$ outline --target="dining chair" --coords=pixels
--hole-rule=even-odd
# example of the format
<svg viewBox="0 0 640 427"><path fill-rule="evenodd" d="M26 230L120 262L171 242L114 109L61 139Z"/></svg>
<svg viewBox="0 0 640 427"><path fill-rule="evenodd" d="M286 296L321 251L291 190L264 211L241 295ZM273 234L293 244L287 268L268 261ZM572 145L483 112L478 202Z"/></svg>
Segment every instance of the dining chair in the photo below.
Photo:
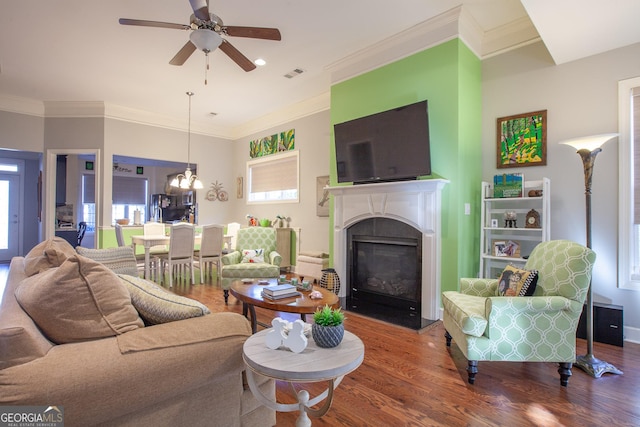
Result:
<svg viewBox="0 0 640 427"><path fill-rule="evenodd" d="M116 239L118 247L123 247L128 246L133 249L133 245L132 243L128 245L125 242L123 228L120 224L116 223L115 228ZM145 258L144 254L134 254L136 259L138 270L140 272L144 272L144 263Z"/></svg>
<svg viewBox="0 0 640 427"><path fill-rule="evenodd" d="M190 270L191 284L195 282L194 273L194 255L195 233L195 227L189 223L178 223L171 226L169 245L168 257L162 261L163 268L162 269L164 276L164 269L168 270L169 282L169 287L173 287L174 272L178 272L183 273L187 266Z"/></svg>
<svg viewBox="0 0 640 427"><path fill-rule="evenodd" d="M241 226L240 223L234 222L227 224L227 228L226 235L229 239L229 248L225 248L230 252L234 251L236 247L237 237L238 230L239 230Z"/></svg>
<svg viewBox="0 0 640 427"><path fill-rule="evenodd" d="M86 232L87 227L87 223L83 221L78 223L77 243L76 247L77 246L81 246L82 241Z"/></svg>
<svg viewBox="0 0 640 427"><path fill-rule="evenodd" d="M162 281L162 259L168 255L168 248L164 245L158 245L150 248L149 252L150 254L150 262L149 271L154 272L156 276L155 281L159 283ZM143 233L145 236L154 235L154 236L161 235L165 235L166 231L164 223L156 222L147 222L143 224Z"/></svg>
<svg viewBox="0 0 640 427"><path fill-rule="evenodd" d="M115 225L115 229L116 239L118 247L122 247L126 246L124 239L123 230L121 225L117 223Z"/></svg>
<svg viewBox="0 0 640 427"><path fill-rule="evenodd" d="M211 224L202 226L200 249L197 252L196 262L197 266L200 270L200 284L204 283L205 277L213 277L213 265L215 262L217 279L220 275L220 261L222 254L224 235L224 227L221 225Z"/></svg>

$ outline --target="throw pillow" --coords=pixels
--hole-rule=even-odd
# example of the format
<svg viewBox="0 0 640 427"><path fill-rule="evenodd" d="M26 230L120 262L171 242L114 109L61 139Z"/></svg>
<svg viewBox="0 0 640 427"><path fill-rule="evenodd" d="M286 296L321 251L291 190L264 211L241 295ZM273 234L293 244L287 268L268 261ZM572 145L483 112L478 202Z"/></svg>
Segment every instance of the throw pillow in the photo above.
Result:
<svg viewBox="0 0 640 427"><path fill-rule="evenodd" d="M529 270L521 269L511 264L506 266L501 275L498 282L498 294L501 296L530 296L534 293L537 282L538 274L537 270Z"/></svg>
<svg viewBox="0 0 640 427"><path fill-rule="evenodd" d="M252 250L242 250L242 258L241 263L264 263L264 249L256 249Z"/></svg>
<svg viewBox="0 0 640 427"><path fill-rule="evenodd" d="M137 261L132 247L128 246L124 246L120 247L103 249L92 249L79 246L76 249L78 254L98 262L105 266L115 273L120 274L126 274L136 276L138 275Z"/></svg>
<svg viewBox="0 0 640 427"><path fill-rule="evenodd" d="M76 254L75 249L65 240L59 237L54 237L40 243L29 251L24 260L25 273L28 277L42 272L50 268L59 266L68 258Z"/></svg>
<svg viewBox="0 0 640 427"><path fill-rule="evenodd" d="M210 314L210 310L204 305L194 300L173 294L160 286L154 283L138 277L124 274L119 274L118 276L123 284L126 286L130 293L132 303L147 325L159 324L179 320Z"/></svg>
<svg viewBox="0 0 640 427"><path fill-rule="evenodd" d="M131 297L127 289L113 272L99 263L77 254L67 258L58 268L51 268L39 274L24 279L15 291L16 300L42 331L45 336L53 342L59 344L78 342L114 336L143 327L143 323L131 302Z"/></svg>

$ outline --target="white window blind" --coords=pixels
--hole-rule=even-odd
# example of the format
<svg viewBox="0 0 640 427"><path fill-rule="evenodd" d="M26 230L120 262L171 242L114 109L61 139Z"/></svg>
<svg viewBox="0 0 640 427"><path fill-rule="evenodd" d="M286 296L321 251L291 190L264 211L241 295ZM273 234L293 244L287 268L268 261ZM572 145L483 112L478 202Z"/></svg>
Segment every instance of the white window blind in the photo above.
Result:
<svg viewBox="0 0 640 427"><path fill-rule="evenodd" d="M299 161L297 151L247 161L248 191L249 202L256 201L298 201L298 169Z"/></svg>

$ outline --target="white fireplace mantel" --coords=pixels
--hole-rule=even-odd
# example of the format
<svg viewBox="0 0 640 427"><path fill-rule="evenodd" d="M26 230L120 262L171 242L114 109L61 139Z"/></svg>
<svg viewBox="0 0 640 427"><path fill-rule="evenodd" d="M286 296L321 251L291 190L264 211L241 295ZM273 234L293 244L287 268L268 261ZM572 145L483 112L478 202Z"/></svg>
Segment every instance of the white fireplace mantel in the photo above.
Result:
<svg viewBox="0 0 640 427"><path fill-rule="evenodd" d="M340 297L345 297L347 288L347 230L351 225L368 218L379 217L394 219L411 225L422 233L422 318L433 320L439 319L440 293L440 253L441 191L449 181L443 179L415 180L346 186L326 187L334 197L333 261L335 270L345 283L341 288Z"/></svg>

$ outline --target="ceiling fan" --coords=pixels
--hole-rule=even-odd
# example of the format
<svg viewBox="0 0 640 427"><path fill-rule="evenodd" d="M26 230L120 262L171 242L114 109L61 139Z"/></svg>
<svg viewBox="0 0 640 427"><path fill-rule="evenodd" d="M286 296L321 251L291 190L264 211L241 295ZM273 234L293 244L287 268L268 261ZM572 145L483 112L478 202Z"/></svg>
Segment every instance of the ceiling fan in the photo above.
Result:
<svg viewBox="0 0 640 427"><path fill-rule="evenodd" d="M120 18L119 23L123 25L143 26L187 30L191 30L190 39L169 62L172 65L182 66L196 49L201 50L207 55L218 47L231 59L245 71L250 71L256 68L255 64L221 36L243 37L278 41L282 39L278 29L274 28L235 26L225 26L219 16L209 12L208 0L189 0L194 13L192 14L188 25L144 20Z"/></svg>

